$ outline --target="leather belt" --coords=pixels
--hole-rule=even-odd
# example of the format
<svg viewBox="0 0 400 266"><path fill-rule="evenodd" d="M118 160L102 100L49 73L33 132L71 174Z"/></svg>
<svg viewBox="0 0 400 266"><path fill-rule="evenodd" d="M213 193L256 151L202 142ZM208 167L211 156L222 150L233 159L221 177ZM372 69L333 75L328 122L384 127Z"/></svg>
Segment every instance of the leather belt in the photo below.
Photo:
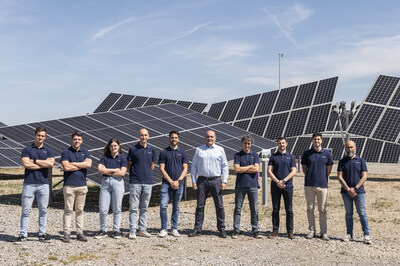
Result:
<svg viewBox="0 0 400 266"><path fill-rule="evenodd" d="M204 179L208 181L214 180L221 177L217 176L209 177L202 176L200 176L198 177Z"/></svg>

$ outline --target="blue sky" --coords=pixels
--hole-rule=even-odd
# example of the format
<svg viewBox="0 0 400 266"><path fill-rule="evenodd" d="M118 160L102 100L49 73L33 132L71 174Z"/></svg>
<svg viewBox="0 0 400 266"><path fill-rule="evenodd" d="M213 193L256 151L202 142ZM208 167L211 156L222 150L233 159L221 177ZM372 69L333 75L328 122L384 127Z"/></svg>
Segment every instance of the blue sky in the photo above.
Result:
<svg viewBox="0 0 400 266"><path fill-rule="evenodd" d="M277 89L278 85L278 54L283 53L281 60L281 88L336 76L340 76L335 100L362 101L379 74L399 76L400 56L400 3L393 1L239 1L212 0L192 1L27 1L1 0L0 5L0 86L1 92L0 121L12 125L80 115L92 112L110 92L122 93L211 103Z"/></svg>

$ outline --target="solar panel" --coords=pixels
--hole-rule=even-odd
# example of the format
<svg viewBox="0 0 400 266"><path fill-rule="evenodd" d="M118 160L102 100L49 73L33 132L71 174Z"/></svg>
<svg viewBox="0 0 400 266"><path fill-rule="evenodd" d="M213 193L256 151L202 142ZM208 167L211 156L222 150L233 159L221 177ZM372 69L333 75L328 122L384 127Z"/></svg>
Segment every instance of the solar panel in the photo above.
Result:
<svg viewBox="0 0 400 266"><path fill-rule="evenodd" d="M161 103L162 99L158 98L149 98L144 105L144 106L148 106L157 105Z"/></svg>
<svg viewBox="0 0 400 266"><path fill-rule="evenodd" d="M226 101L222 102L221 102L213 104L210 108L207 114L209 116L216 119L220 119L219 118L226 104Z"/></svg>
<svg viewBox="0 0 400 266"><path fill-rule="evenodd" d="M387 104L395 89L399 82L400 78L396 77L392 77L388 76L380 75L377 79L374 85L370 91L365 101L366 102L378 104L382 105L386 105Z"/></svg>
<svg viewBox="0 0 400 266"><path fill-rule="evenodd" d="M177 101L178 100L164 99L163 99L161 103L161 104L176 103Z"/></svg>
<svg viewBox="0 0 400 266"><path fill-rule="evenodd" d="M343 156L344 151L344 147L342 139L339 137L332 137L330 140L328 145L327 146L328 148L332 148L332 154L333 160L340 160ZM326 142L329 140L327 139L323 141Z"/></svg>
<svg viewBox="0 0 400 266"><path fill-rule="evenodd" d="M276 91L272 91L263 93L259 102L257 108L255 112L255 116L259 116L269 114L271 113L277 96L278 94L278 90L274 90Z"/></svg>
<svg viewBox="0 0 400 266"><path fill-rule="evenodd" d="M334 97L336 85L337 85L338 77L334 77L332 78L326 79L319 81L317 90L314 101L314 105L330 102L332 102Z"/></svg>
<svg viewBox="0 0 400 266"><path fill-rule="evenodd" d="M385 140L393 142L397 141L400 130L400 111L399 109L395 109L387 108L386 111L380 121L378 126L375 131L373 137L378 139Z"/></svg>
<svg viewBox="0 0 400 266"><path fill-rule="evenodd" d="M275 105L274 112L275 113L290 110L292 105L294 101L294 98L296 94L297 88L297 86L293 87L291 87L282 89L280 90L278 98Z"/></svg>
<svg viewBox="0 0 400 266"><path fill-rule="evenodd" d="M133 100L134 96L132 95L122 95L115 103L111 108L110 110L118 110L125 109L132 100Z"/></svg>
<svg viewBox="0 0 400 266"><path fill-rule="evenodd" d="M282 136L282 133L285 127L285 126L289 113L287 112L278 114L271 116L266 132L264 133L264 137L271 140L275 140Z"/></svg>
<svg viewBox="0 0 400 266"><path fill-rule="evenodd" d="M372 139L367 139L366 143L361 156L363 158L368 162L379 162L380 152L383 145L383 141L376 140Z"/></svg>
<svg viewBox="0 0 400 266"><path fill-rule="evenodd" d="M258 102L260 98L261 94L256 94L258 95L254 95L245 97L242 105L240 109L236 118L238 120L252 117Z"/></svg>
<svg viewBox="0 0 400 266"><path fill-rule="evenodd" d="M149 97L137 96L135 96L135 97L131 102L125 109L130 108L135 108L142 107L146 101L147 101Z"/></svg>
<svg viewBox="0 0 400 266"><path fill-rule="evenodd" d="M187 108L189 108L192 102L186 101L178 101L177 104Z"/></svg>
<svg viewBox="0 0 400 266"><path fill-rule="evenodd" d="M110 93L96 109L94 112L94 113L103 112L109 111L109 110L114 104L121 96L123 94L111 93Z"/></svg>
<svg viewBox="0 0 400 266"><path fill-rule="evenodd" d="M193 102L189 109L197 112L202 113L207 106L207 104L205 103L201 103Z"/></svg>
<svg viewBox="0 0 400 266"><path fill-rule="evenodd" d="M248 126L249 126L250 120L245 120L243 121L239 121L234 123L234 126L238 127L244 130L247 130ZM250 131L254 133L256 132Z"/></svg>
<svg viewBox="0 0 400 266"><path fill-rule="evenodd" d="M261 136L263 136L265 130L269 120L269 116L263 116L265 117L255 118L253 119L248 130L251 132ZM249 121L251 120L246 120Z"/></svg>
<svg viewBox="0 0 400 266"><path fill-rule="evenodd" d="M382 154L380 159L380 163L397 163L399 162L400 152L400 145L388 142L385 142L384 146L382 150Z"/></svg>
<svg viewBox="0 0 400 266"><path fill-rule="evenodd" d="M292 151L292 154L295 156L301 156L303 153L305 151L309 149L310 149L311 145L311 137L299 137L298 136L297 141Z"/></svg>
<svg viewBox="0 0 400 266"><path fill-rule="evenodd" d="M304 127L305 127L308 115L310 109L308 108L304 108L306 109L302 109L296 110L291 112L285 132L283 135L286 137L297 136L303 135Z"/></svg>
<svg viewBox="0 0 400 266"><path fill-rule="evenodd" d="M5 126L7 125L1 122L0 123L0 127Z"/></svg>
<svg viewBox="0 0 400 266"><path fill-rule="evenodd" d="M317 132L321 132L325 131L326 126L330 113L331 108L331 104L325 104L327 105L323 105L317 106L312 108L310 114L305 132L305 134L308 134Z"/></svg>
<svg viewBox="0 0 400 266"><path fill-rule="evenodd" d="M313 97L316 89L317 83L317 81L309 83L300 85L296 99L293 106L294 109L311 106L312 104Z"/></svg>
<svg viewBox="0 0 400 266"><path fill-rule="evenodd" d="M235 118L243 100L243 98L238 98L240 99L236 99L228 101L222 114L219 120L226 122L233 121Z"/></svg>

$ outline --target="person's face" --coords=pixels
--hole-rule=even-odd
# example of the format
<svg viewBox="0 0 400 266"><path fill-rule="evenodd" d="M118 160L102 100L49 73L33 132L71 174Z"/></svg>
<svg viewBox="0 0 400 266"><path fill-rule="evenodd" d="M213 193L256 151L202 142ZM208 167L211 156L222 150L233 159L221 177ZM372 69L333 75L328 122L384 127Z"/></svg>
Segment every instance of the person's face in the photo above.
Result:
<svg viewBox="0 0 400 266"><path fill-rule="evenodd" d="M109 147L111 153L113 154L117 154L119 153L120 145L118 143L114 142L112 142Z"/></svg>
<svg viewBox="0 0 400 266"><path fill-rule="evenodd" d="M215 142L216 141L216 137L215 132L211 131L207 131L205 136L205 140L206 144L208 147L212 146Z"/></svg>
<svg viewBox="0 0 400 266"><path fill-rule="evenodd" d="M35 141L36 143L43 144L45 139L46 139L46 132L44 131L40 131L36 133L35 137Z"/></svg>
<svg viewBox="0 0 400 266"><path fill-rule="evenodd" d="M252 145L251 141L247 140L244 140L242 143L242 147L244 152L248 153L250 150Z"/></svg>
<svg viewBox="0 0 400 266"><path fill-rule="evenodd" d="M353 157L355 155L356 151L356 146L354 142L347 142L345 146L345 150L348 157Z"/></svg>
<svg viewBox="0 0 400 266"><path fill-rule="evenodd" d="M279 151L285 151L287 146L287 144L286 140L282 139L283 140L279 140L277 144L278 144L278 147Z"/></svg>
<svg viewBox="0 0 400 266"><path fill-rule="evenodd" d="M172 146L176 146L178 144L179 140L179 138L177 134L172 134L169 138L170 143Z"/></svg>
<svg viewBox="0 0 400 266"><path fill-rule="evenodd" d="M139 137L140 143L144 144L147 143L149 136L149 134L147 130L145 129L143 129L139 131Z"/></svg>
<svg viewBox="0 0 400 266"><path fill-rule="evenodd" d="M79 149L79 148L81 145L83 141L82 137L80 136L74 135L71 141L72 141L72 145L74 149Z"/></svg>
<svg viewBox="0 0 400 266"><path fill-rule="evenodd" d="M321 146L322 142L322 138L318 136L317 136L313 138L312 141L313 145L315 148L319 148Z"/></svg>

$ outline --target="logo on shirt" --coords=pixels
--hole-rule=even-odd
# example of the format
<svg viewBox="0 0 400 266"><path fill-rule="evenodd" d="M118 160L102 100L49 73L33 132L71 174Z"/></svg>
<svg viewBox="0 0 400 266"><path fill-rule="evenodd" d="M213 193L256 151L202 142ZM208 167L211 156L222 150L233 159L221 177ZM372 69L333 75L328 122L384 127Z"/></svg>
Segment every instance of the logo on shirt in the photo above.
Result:
<svg viewBox="0 0 400 266"><path fill-rule="evenodd" d="M148 154L152 154L151 150L149 153L148 151Z"/></svg>
<svg viewBox="0 0 400 266"><path fill-rule="evenodd" d="M289 160L292 158L289 157L285 157Z"/></svg>
<svg viewBox="0 0 400 266"><path fill-rule="evenodd" d="M328 157L324 156L320 156L325 159Z"/></svg>
<svg viewBox="0 0 400 266"><path fill-rule="evenodd" d="M44 150L43 153L47 154L47 151Z"/></svg>

